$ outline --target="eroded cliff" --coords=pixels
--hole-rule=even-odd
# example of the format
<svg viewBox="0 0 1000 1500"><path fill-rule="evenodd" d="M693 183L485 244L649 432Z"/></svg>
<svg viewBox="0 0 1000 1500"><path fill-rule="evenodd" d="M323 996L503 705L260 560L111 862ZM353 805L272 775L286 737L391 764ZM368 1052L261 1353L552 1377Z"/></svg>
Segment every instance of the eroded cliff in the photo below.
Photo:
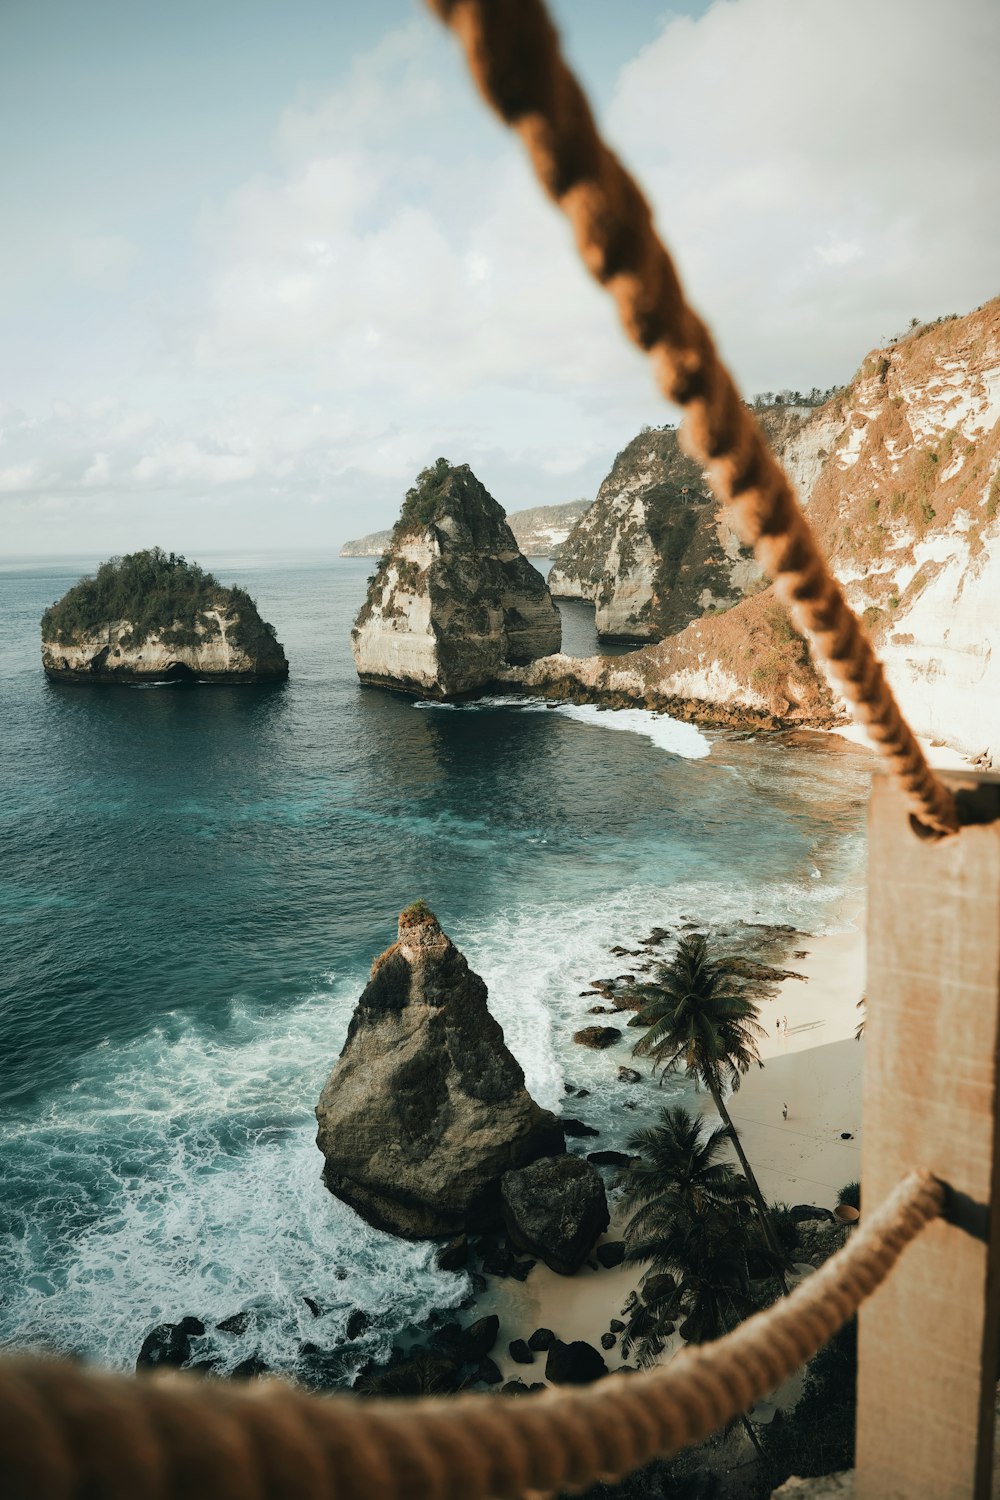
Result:
<svg viewBox="0 0 1000 1500"><path fill-rule="evenodd" d="M989 761L1000 759L1000 417L1000 298L964 317L940 320L868 355L850 384L817 409L776 407L757 414L793 481L847 595L873 635L900 703L917 732ZM701 705L706 720L729 714L824 723L839 709L807 660L771 593L750 580L746 597L728 609L712 602L686 628L626 657L578 662L558 656L516 675L526 687L632 701ZM607 506L608 527L593 507L576 531L603 531L602 558L620 558L629 541L631 522L619 524L621 507ZM646 565L646 593L635 595L635 607L654 612L656 562ZM601 585L606 594L633 587L636 569L616 567L616 575ZM576 578L586 571L582 552Z"/></svg>
<svg viewBox="0 0 1000 1500"><path fill-rule="evenodd" d="M506 665L525 664L558 650L561 639L560 617L542 577L520 553L501 508L466 465L454 466L442 459L423 473L406 499L388 551L381 558L352 632L352 647L361 681L443 699L474 691L496 682Z"/></svg>
<svg viewBox="0 0 1000 1500"><path fill-rule="evenodd" d="M56 680L129 684L168 681L227 682L245 683L283 680L288 674L288 663L273 627L262 619L252 598L240 587L227 588L197 565L156 548L104 562L93 578L84 578L46 611L42 621L42 657L45 674Z"/></svg>
<svg viewBox="0 0 1000 1500"><path fill-rule="evenodd" d="M598 638L608 640L655 640L682 629L692 620L732 605L760 580L760 568L719 514L700 469L681 452L674 428L644 430L619 453L594 502L570 534L547 578L554 595L593 600Z"/></svg>

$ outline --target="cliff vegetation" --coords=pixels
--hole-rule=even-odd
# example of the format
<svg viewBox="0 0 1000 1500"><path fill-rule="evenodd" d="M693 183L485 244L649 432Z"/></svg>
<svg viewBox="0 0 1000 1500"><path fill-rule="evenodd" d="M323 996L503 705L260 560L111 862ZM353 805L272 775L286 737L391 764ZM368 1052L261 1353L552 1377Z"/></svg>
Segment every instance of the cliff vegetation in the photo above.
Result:
<svg viewBox="0 0 1000 1500"><path fill-rule="evenodd" d="M242 587L225 588L212 573L176 554L156 547L103 562L93 577L83 578L45 612L41 621L43 639L67 646L106 627L110 622L127 621L131 627L120 643L135 648L155 634L165 645L181 647L194 645L221 632L214 611L222 607L236 616L229 637L251 655L273 646L276 639L275 627L261 619L250 595Z"/></svg>

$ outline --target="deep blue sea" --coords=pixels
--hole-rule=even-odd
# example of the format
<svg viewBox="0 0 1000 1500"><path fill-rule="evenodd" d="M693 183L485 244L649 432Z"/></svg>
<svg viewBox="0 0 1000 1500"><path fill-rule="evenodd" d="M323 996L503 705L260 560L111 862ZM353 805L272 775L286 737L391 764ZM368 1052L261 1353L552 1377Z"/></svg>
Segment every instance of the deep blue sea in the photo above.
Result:
<svg viewBox="0 0 1000 1500"><path fill-rule="evenodd" d="M0 564L0 1342L72 1350L127 1368L152 1324L192 1313L210 1322L249 1308L245 1335L206 1337L199 1353L222 1353L227 1366L258 1352L273 1368L293 1370L302 1340L336 1345L351 1307L379 1314L365 1352L385 1350L394 1328L462 1297L465 1279L434 1270L431 1247L398 1242L369 1228L322 1187L312 1111L374 957L394 938L397 911L422 896L489 986L492 1007L539 1103L561 1111L566 1080L591 1089L585 1112L606 1146L618 1145L665 1094L616 1082L628 1046L593 1054L571 1044L571 1031L587 1023L587 981L622 971L608 952L682 916L788 922L812 932L843 924L860 901L868 756L819 734L794 747L706 733L649 715L497 700L462 708L433 707L357 685L348 638L372 563L316 554L200 557L226 581L246 584L277 629L292 666L287 685L135 688L49 684L40 670L39 615L98 558ZM594 648L590 609L566 606L566 648L585 654Z"/></svg>

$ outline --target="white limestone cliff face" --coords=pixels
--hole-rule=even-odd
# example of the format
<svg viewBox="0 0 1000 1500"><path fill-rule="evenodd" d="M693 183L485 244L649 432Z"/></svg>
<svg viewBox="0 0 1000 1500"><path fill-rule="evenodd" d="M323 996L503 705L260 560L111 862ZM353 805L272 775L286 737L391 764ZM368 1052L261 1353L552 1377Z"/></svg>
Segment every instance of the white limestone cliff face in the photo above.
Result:
<svg viewBox="0 0 1000 1500"><path fill-rule="evenodd" d="M990 763L1000 763L1000 371L1000 298L969 315L930 325L867 357L850 385L819 409L774 407L757 414L804 504L838 578L872 634L902 707L917 733ZM826 723L836 707L803 654L790 642L784 614L753 573L736 573L741 556L719 535L721 550L730 558L729 603L738 589L748 595L730 608L706 590L699 595L701 618L617 662L614 671L633 675L636 702L687 694L710 707L757 712L762 702L778 718ZM619 496L590 510L573 533L580 543L549 577L555 592L605 600L603 621L615 620L610 601L620 594L631 617L654 611L656 563L634 541L639 511L634 488L626 511ZM583 694L605 691L611 669L599 659L567 669L537 662L524 681L537 689L546 677L577 681Z"/></svg>
<svg viewBox="0 0 1000 1500"><path fill-rule="evenodd" d="M474 691L494 683L507 664L522 664L558 649L561 638L560 617L541 576L520 553L501 508L466 465L454 468L441 459L409 494L390 547L382 558L352 632L352 648L361 681L442 699Z"/></svg>
<svg viewBox="0 0 1000 1500"><path fill-rule="evenodd" d="M673 428L644 430L618 455L593 504L575 526L547 579L555 595L593 600L600 640L657 640L680 629L703 614L730 606L758 584L761 569L718 514L701 471L681 452Z"/></svg>
<svg viewBox="0 0 1000 1500"><path fill-rule="evenodd" d="M55 639L42 641L43 669L53 680L131 683L152 681L253 682L280 680L288 676L288 664L280 644L270 639L250 649L239 641L240 614L221 607L205 610L194 626L179 633L196 637L193 641L170 641L171 632L177 630L177 622L135 643L133 623L127 620L111 621L66 643Z"/></svg>

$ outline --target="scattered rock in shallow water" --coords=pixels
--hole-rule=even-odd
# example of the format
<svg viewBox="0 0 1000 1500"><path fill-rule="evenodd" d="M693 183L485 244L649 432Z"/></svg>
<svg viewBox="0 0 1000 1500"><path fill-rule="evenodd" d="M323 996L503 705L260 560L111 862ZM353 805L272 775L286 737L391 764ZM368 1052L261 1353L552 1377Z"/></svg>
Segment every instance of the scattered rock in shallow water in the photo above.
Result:
<svg viewBox="0 0 1000 1500"><path fill-rule="evenodd" d="M565 1136L575 1138L596 1137L601 1133L597 1129L577 1119L562 1117L561 1122Z"/></svg>
<svg viewBox="0 0 1000 1500"><path fill-rule="evenodd" d="M565 1343L557 1340L548 1351L545 1372L546 1380L556 1385L579 1385L592 1383L608 1373L606 1364L600 1353L584 1340Z"/></svg>
<svg viewBox="0 0 1000 1500"><path fill-rule="evenodd" d="M481 1361L476 1373L479 1381L489 1385L499 1385L503 1378L501 1370L494 1360L490 1358L486 1358Z"/></svg>
<svg viewBox="0 0 1000 1500"><path fill-rule="evenodd" d="M537 1328L527 1341L530 1349L539 1352L547 1351L556 1341L556 1336L552 1330L545 1328Z"/></svg>
<svg viewBox="0 0 1000 1500"><path fill-rule="evenodd" d="M614 1333L619 1333L623 1332L627 1325L620 1319L612 1318L609 1323L609 1330Z"/></svg>
<svg viewBox="0 0 1000 1500"><path fill-rule="evenodd" d="M640 1159L636 1156L612 1149L589 1152L586 1159L596 1166L623 1168Z"/></svg>
<svg viewBox="0 0 1000 1500"><path fill-rule="evenodd" d="M398 940L374 962L371 980L358 1002L341 1056L329 1077L317 1107L319 1148L325 1157L324 1180L328 1188L377 1228L415 1239L458 1234L468 1229L486 1229L500 1223L500 1180L504 1173L564 1150L564 1137L556 1119L532 1100L525 1087L523 1071L506 1046L501 1028L487 1008L487 989L421 902L400 915Z"/></svg>
<svg viewBox="0 0 1000 1500"><path fill-rule="evenodd" d="M589 1007L588 1013L596 1015L607 1015L617 1013L617 1007L600 1005L596 1005Z"/></svg>
<svg viewBox="0 0 1000 1500"><path fill-rule="evenodd" d="M510 1342L508 1349L509 1355L515 1362L525 1365L533 1364L535 1359L534 1354L526 1341L522 1339L517 1339Z"/></svg>
<svg viewBox="0 0 1000 1500"><path fill-rule="evenodd" d="M615 1333L609 1331L602 1334L600 1341L602 1349L609 1351L615 1347L617 1341Z"/></svg>
<svg viewBox="0 0 1000 1500"><path fill-rule="evenodd" d="M136 1371L163 1367L180 1367L191 1358L191 1337L205 1334L205 1324L194 1316L186 1316L176 1324L166 1323L155 1326L144 1340L136 1360Z"/></svg>
<svg viewBox="0 0 1000 1500"><path fill-rule="evenodd" d="M318 1318L321 1314L321 1309L316 1300L309 1296L304 1296L303 1300L310 1311L313 1317Z"/></svg>
<svg viewBox="0 0 1000 1500"><path fill-rule="evenodd" d="M512 1242L529 1253L536 1255L555 1271L563 1275L573 1274L584 1262L594 1242L608 1228L609 1214L604 1186L594 1166L579 1157L564 1156L543 1159L527 1167L505 1174L502 1185L503 1213Z"/></svg>
<svg viewBox="0 0 1000 1500"><path fill-rule="evenodd" d="M501 1390L501 1394L505 1396L521 1396L530 1394L530 1390L527 1384L523 1380L517 1379L513 1379L502 1386Z"/></svg>
<svg viewBox="0 0 1000 1500"><path fill-rule="evenodd" d="M216 1325L217 1331L237 1335L244 1333L250 1322L250 1313L245 1309L220 1321Z"/></svg>
<svg viewBox="0 0 1000 1500"><path fill-rule="evenodd" d="M469 1249L468 1240L464 1234L453 1239L437 1250L435 1257L435 1262L439 1270L456 1272L466 1268L468 1261Z"/></svg>
<svg viewBox="0 0 1000 1500"><path fill-rule="evenodd" d="M234 1367L230 1374L230 1378L236 1380L250 1380L262 1377L270 1373L269 1368L265 1362L260 1358L259 1354L255 1354Z"/></svg>
<svg viewBox="0 0 1000 1500"><path fill-rule="evenodd" d="M642 1076L640 1072L633 1068L625 1066L619 1066L617 1076L619 1082L630 1084L636 1084L642 1082Z"/></svg>
<svg viewBox="0 0 1000 1500"><path fill-rule="evenodd" d="M371 1317L367 1312L361 1309L355 1309L349 1314L346 1324L345 1334L348 1341L353 1341L361 1337L371 1326Z"/></svg>
<svg viewBox="0 0 1000 1500"><path fill-rule="evenodd" d="M480 1363L493 1349L499 1333L499 1316L491 1314L480 1318L463 1331L459 1346L459 1353L465 1363Z"/></svg>
<svg viewBox="0 0 1000 1500"><path fill-rule="evenodd" d="M624 1241L619 1240L606 1242L596 1247L595 1256L600 1265L606 1269L611 1269L623 1264L626 1251L626 1246Z"/></svg>
<svg viewBox="0 0 1000 1500"><path fill-rule="evenodd" d="M588 1026L574 1033L572 1038L575 1043L596 1050L603 1050L613 1045L622 1038L622 1033L618 1028L607 1026Z"/></svg>

